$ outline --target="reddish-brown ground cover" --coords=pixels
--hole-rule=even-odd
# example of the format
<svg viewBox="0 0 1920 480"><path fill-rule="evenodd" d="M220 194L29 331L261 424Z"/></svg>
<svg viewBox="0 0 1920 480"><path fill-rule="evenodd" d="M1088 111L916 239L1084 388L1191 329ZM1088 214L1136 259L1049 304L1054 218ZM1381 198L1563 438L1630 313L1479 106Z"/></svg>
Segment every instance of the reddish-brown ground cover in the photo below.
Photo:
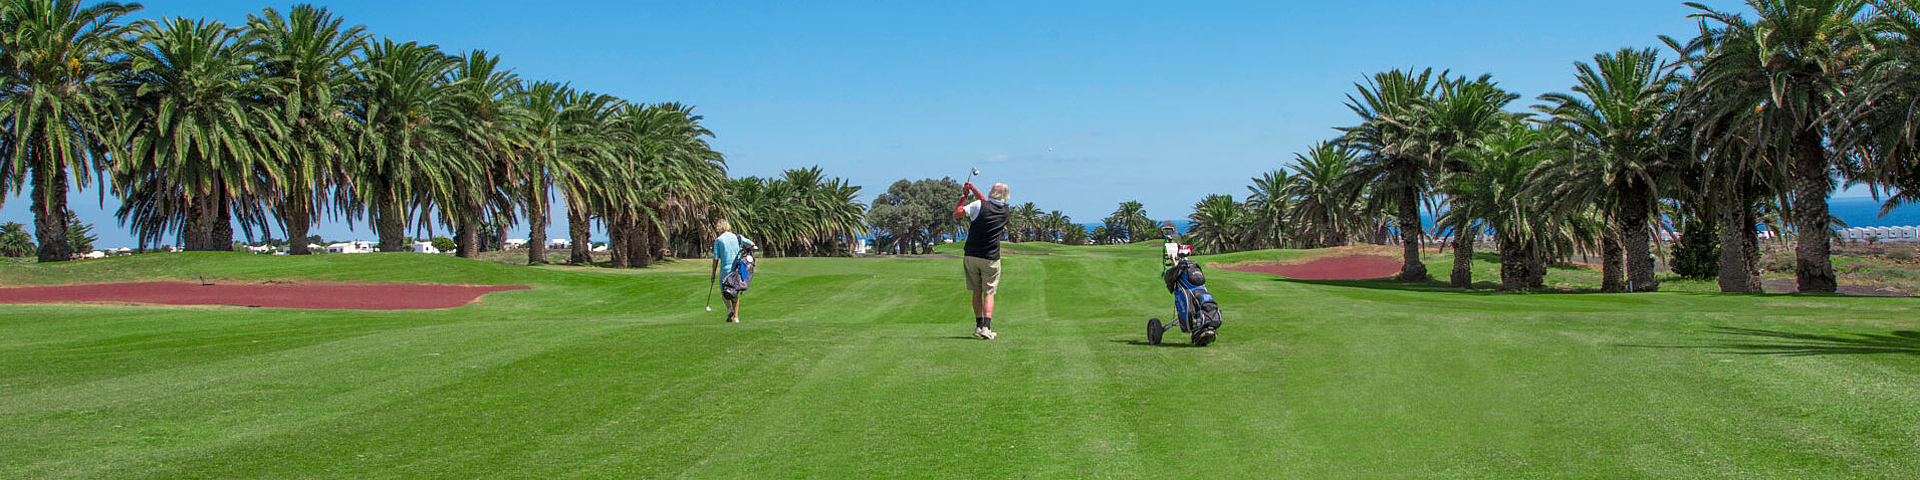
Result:
<svg viewBox="0 0 1920 480"><path fill-rule="evenodd" d="M292 283L222 283L210 285L188 282L142 282L107 284L0 288L0 303L124 303L178 305L227 305L276 308L378 310L437 309L458 307L475 301L479 296L492 292L529 289L523 286L474 286L435 284L310 282Z"/></svg>
<svg viewBox="0 0 1920 480"><path fill-rule="evenodd" d="M1250 263L1221 266L1229 270L1272 274L1299 280L1356 280L1386 278L1396 275L1402 267L1402 262L1396 258L1373 255L1347 255L1343 256L1320 258L1297 264Z"/></svg>

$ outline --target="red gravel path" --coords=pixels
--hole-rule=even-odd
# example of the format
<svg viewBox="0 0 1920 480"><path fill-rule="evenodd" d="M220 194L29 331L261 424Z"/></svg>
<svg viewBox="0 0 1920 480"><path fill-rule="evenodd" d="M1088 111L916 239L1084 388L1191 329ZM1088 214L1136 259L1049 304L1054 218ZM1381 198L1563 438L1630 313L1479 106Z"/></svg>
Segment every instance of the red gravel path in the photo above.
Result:
<svg viewBox="0 0 1920 480"><path fill-rule="evenodd" d="M127 283L36 287L0 288L0 304L49 303L124 303L178 305L226 305L302 309L394 310L453 308L473 302L480 296L492 292L529 289L523 286L470 286L434 284L305 282L297 284L228 284L204 285L188 282L142 282Z"/></svg>
<svg viewBox="0 0 1920 480"><path fill-rule="evenodd" d="M1344 256L1321 258L1298 264L1285 265L1269 264L1248 264L1225 266L1221 267L1230 270L1272 274L1298 280L1359 280L1391 277L1399 273L1402 263L1399 259L1374 255L1348 255Z"/></svg>

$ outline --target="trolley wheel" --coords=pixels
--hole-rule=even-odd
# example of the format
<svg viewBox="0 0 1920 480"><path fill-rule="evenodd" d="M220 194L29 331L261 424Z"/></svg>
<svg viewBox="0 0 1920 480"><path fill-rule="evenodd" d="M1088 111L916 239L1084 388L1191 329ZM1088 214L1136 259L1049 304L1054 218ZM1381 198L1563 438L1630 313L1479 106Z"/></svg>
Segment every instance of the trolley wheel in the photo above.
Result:
<svg viewBox="0 0 1920 480"><path fill-rule="evenodd" d="M1155 345L1161 344L1162 335L1165 331L1160 320L1156 318L1149 319L1147 331L1149 343Z"/></svg>

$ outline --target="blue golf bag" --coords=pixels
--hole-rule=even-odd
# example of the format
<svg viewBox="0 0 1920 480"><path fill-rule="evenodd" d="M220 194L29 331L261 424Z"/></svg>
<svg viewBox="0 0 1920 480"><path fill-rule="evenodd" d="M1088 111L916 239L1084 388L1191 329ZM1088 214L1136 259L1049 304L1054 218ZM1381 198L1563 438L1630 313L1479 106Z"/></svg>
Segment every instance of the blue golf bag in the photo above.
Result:
<svg viewBox="0 0 1920 480"><path fill-rule="evenodd" d="M1222 324L1222 317L1214 298L1205 286L1205 276L1201 266L1186 257L1193 248L1172 242L1172 233L1168 232L1162 279L1168 291L1173 295L1177 316L1173 325L1163 325L1158 318L1150 319L1148 327L1149 343L1159 344L1165 331L1176 328L1191 335L1194 346L1205 346L1215 339L1217 330Z"/></svg>

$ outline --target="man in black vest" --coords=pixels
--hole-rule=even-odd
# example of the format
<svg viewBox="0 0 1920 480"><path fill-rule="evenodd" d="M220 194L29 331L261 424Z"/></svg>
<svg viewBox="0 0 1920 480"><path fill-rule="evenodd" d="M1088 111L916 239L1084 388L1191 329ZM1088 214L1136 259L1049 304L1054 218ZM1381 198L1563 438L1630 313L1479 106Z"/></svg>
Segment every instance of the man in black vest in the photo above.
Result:
<svg viewBox="0 0 1920 480"><path fill-rule="evenodd" d="M991 340L998 335L991 329L994 301L1001 270L999 245L1010 217L1008 204L1009 188L1003 183L997 183L991 187L989 194L983 196L972 183L967 183L964 187L962 200L953 213L954 218L968 218L970 224L964 250L963 269L968 289L972 292L972 303L976 316L975 337Z"/></svg>

